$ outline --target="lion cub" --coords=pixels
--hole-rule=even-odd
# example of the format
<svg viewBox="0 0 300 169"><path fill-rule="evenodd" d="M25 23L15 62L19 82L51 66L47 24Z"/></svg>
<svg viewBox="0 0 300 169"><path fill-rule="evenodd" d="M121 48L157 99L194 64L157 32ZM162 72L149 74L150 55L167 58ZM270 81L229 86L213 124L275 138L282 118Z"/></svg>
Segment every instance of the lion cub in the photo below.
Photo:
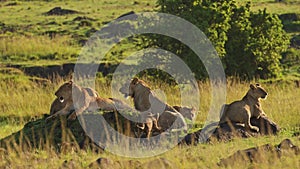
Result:
<svg viewBox="0 0 300 169"><path fill-rule="evenodd" d="M161 127L158 126L158 122L159 114L156 114L156 118L155 115L149 112L145 112L141 114L142 117L140 118L144 121L142 123L137 125L137 127L141 129L142 130L146 129L145 128L146 125L147 127L147 139L149 139L151 135L153 127L153 125L155 129L160 130L161 130Z"/></svg>
<svg viewBox="0 0 300 169"><path fill-rule="evenodd" d="M250 129L254 130L258 132L259 128L255 126L252 126L250 122L250 118L253 117L259 118L261 116L265 116L265 114L262 108L260 101L260 99L264 99L266 98L268 94L265 89L264 89L258 84L254 84L256 85L250 84L250 88L245 96L241 100L233 102L230 105L226 104L223 106L224 112L220 119L220 125L221 123L230 122L234 122L241 123L245 124L245 128L249 130Z"/></svg>
<svg viewBox="0 0 300 169"><path fill-rule="evenodd" d="M49 116L47 119L49 119L58 115L67 115L70 111L75 109L75 112L71 114L68 118L68 119L73 120L75 119L77 115L81 114L83 111L87 110L91 110L91 111L99 109L111 111L115 111L116 110L115 105L114 105L112 100L98 97L91 96L91 94L94 95L88 90L90 89L83 88L76 84L71 81L70 81L66 83L65 83L61 86L59 88L55 93L59 102L63 103L63 108ZM52 108L55 109L59 109L57 108Z"/></svg>

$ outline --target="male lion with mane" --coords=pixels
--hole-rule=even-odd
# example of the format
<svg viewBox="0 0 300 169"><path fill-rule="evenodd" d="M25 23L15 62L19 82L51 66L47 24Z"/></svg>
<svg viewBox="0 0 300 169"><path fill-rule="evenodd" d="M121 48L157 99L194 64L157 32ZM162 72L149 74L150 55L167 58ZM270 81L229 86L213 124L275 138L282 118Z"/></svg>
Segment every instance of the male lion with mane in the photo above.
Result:
<svg viewBox="0 0 300 169"><path fill-rule="evenodd" d="M251 125L250 120L251 117L255 117L258 118L261 116L265 116L265 114L262 108L260 101L260 99L264 99L266 98L268 94L265 89L264 89L258 84L252 84L251 83L250 88L245 96L241 100L233 102L230 104L225 104L223 107L223 113L220 119L220 123L231 122L241 123L245 124L245 129L247 130L251 129L256 131L259 132L259 128L255 126Z"/></svg>
<svg viewBox="0 0 300 169"><path fill-rule="evenodd" d="M159 128L163 131L168 131L166 130L175 131L187 131L187 125L185 121L183 116L175 109L171 106L165 103L155 96L155 95L144 81L137 78L133 78L130 83L128 83L121 87L119 91L127 97L128 96L132 97L133 99L135 109L141 112L142 122L147 124L149 117L159 114L159 118L155 120L151 118L154 122L157 120ZM149 127L148 132L153 129ZM143 117L148 117L144 120ZM153 125L149 126L150 127Z"/></svg>

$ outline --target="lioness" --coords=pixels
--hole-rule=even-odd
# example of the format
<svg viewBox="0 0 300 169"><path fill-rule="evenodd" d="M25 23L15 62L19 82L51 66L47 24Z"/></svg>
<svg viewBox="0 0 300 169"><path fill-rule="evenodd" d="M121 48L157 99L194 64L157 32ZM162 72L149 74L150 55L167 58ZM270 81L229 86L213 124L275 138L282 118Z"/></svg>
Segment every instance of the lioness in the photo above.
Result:
<svg viewBox="0 0 300 169"><path fill-rule="evenodd" d="M50 109L50 115L51 115L61 110L65 107L66 103L65 101L62 102L58 99L60 98L55 98L55 99L52 103ZM99 96L99 95L94 89L90 88L84 88L88 93L91 97L95 97L95 98Z"/></svg>
<svg viewBox="0 0 300 169"><path fill-rule="evenodd" d="M175 108L178 112L182 114L183 117L188 119L192 121L192 122L195 121L196 114L195 111L194 107L189 108L191 107L182 106L184 107L180 106L173 106L173 108Z"/></svg>
<svg viewBox="0 0 300 169"><path fill-rule="evenodd" d="M83 111L88 110L95 110L99 109L111 111L115 111L116 110L115 105L114 105L112 100L98 97L91 96L90 93L89 88L88 90L79 86L71 81L65 83L61 86L59 88L55 93L59 102L64 103L64 107L58 111L49 116L47 119L49 119L58 115L65 115L75 108L75 112L71 114L68 118L68 119L73 120L75 119L77 115L81 114ZM52 108L55 109L57 108Z"/></svg>
<svg viewBox="0 0 300 169"><path fill-rule="evenodd" d="M165 131L171 128L174 132L176 129L172 128L177 126L177 130L183 130L186 131L187 129L187 125L182 115L175 109L171 106L165 103L155 96L154 94L145 82L137 78L135 78L131 80L131 82L126 84L120 88L120 92L125 95L125 97L129 96L133 98L134 106L135 108L143 114L143 113L156 115L157 114L161 115L160 116L158 120L158 124L162 127L162 131ZM168 119L161 119L164 118L169 117L171 116L174 118ZM163 124L159 122L165 122L163 121L168 121L168 123ZM177 124L173 125L174 121ZM146 121L142 119L144 122Z"/></svg>
<svg viewBox="0 0 300 169"><path fill-rule="evenodd" d="M251 83L250 88L245 96L241 100L233 102L230 105L226 104L223 106L224 112L220 119L220 124L226 122L234 122L241 123L245 124L245 128L249 130L250 129L254 130L258 132L259 128L251 125L250 120L251 117L255 117L259 118L261 116L265 116L265 114L262 108L260 101L260 99L264 99L266 98L268 94L265 89L264 89L258 84L252 84Z"/></svg>

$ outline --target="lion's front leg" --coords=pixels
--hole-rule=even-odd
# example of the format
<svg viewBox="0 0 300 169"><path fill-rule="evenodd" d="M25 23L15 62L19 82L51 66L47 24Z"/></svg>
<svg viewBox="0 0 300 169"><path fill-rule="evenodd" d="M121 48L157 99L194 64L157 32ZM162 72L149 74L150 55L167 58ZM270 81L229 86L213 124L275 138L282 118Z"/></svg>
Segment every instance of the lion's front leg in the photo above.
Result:
<svg viewBox="0 0 300 169"><path fill-rule="evenodd" d="M70 105L66 105L62 110L60 110L46 118L46 120L48 120L55 117L59 115L65 115L69 113L70 109Z"/></svg>
<svg viewBox="0 0 300 169"><path fill-rule="evenodd" d="M86 110L87 107L85 107L87 106L83 107L76 111L71 114L68 118L68 120L72 120L71 121L75 120L77 116L81 114L84 110Z"/></svg>
<svg viewBox="0 0 300 169"><path fill-rule="evenodd" d="M254 130L256 130L254 131L259 132L259 128L255 126L251 125L250 120L251 116L250 112L247 112L246 114L245 112L245 116L244 121L246 131L247 130L251 130L249 129Z"/></svg>

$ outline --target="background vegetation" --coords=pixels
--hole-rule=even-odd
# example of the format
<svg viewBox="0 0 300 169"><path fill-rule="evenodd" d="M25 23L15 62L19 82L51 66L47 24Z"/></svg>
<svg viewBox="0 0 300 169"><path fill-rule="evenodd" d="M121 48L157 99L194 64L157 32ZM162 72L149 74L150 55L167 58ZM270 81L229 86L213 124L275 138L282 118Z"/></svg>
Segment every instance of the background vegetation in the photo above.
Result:
<svg viewBox="0 0 300 169"><path fill-rule="evenodd" d="M222 60L228 76L227 97L227 103L242 98L251 83L260 82L270 94L267 100L262 103L267 115L281 127L281 132L276 136L272 136L244 139L235 139L230 142L177 147L159 156L146 159L137 159L143 162L163 157L175 163L180 168L217 168L216 162L239 150L268 143L273 145L278 144L284 138L290 138L296 145L300 145L300 126L299 122L300 113L298 105L300 101L300 90L299 86L300 72L300 54L299 50L300 30L300 3L296 0L284 0L280 3L273 0L253 0L250 5L246 1L240 0L232 1L228 0L220 1L207 0L199 1L161 0L157 1L153 0L129 1L125 0L99 1L60 1L56 0L38 1L0 1L0 125L1 129L0 138L3 138L19 130L29 121L38 118L49 112L50 105L55 97L53 93L68 77L55 76L53 81L34 76L30 76L22 71L25 68L37 66L50 66L76 62L81 48L89 37L107 23L125 13L132 11L138 12L149 11L164 11L183 17L201 28L215 45ZM54 149L49 147L44 149L31 149L24 151L21 147L14 150L5 150L0 148L0 166L11 168L85 168L93 161L100 157L107 157L113 160L133 160L116 156L107 152L97 153L90 151L78 150L71 148L64 152L59 153ZM173 39L150 36L143 36L137 41L126 40L109 52L102 62L116 64L131 53L144 47L140 45L146 42L153 46L162 47L171 51L178 48L178 52L174 52L183 58L198 73L201 102L195 128L201 128L205 120L210 106L211 90L210 85L205 78L205 70L194 63L200 63L193 60L193 53L184 46ZM176 87L156 78L149 77L146 73L143 77L153 89L159 88L165 92L169 104L180 104L179 95L176 91ZM299 157L292 156L278 160L270 159L261 164L248 164L245 168L300 168ZM110 77L98 76L96 90L104 97L110 97ZM48 15L44 14L55 7L73 10L78 13L62 15ZM160 45L166 41L172 43L171 47Z"/></svg>

